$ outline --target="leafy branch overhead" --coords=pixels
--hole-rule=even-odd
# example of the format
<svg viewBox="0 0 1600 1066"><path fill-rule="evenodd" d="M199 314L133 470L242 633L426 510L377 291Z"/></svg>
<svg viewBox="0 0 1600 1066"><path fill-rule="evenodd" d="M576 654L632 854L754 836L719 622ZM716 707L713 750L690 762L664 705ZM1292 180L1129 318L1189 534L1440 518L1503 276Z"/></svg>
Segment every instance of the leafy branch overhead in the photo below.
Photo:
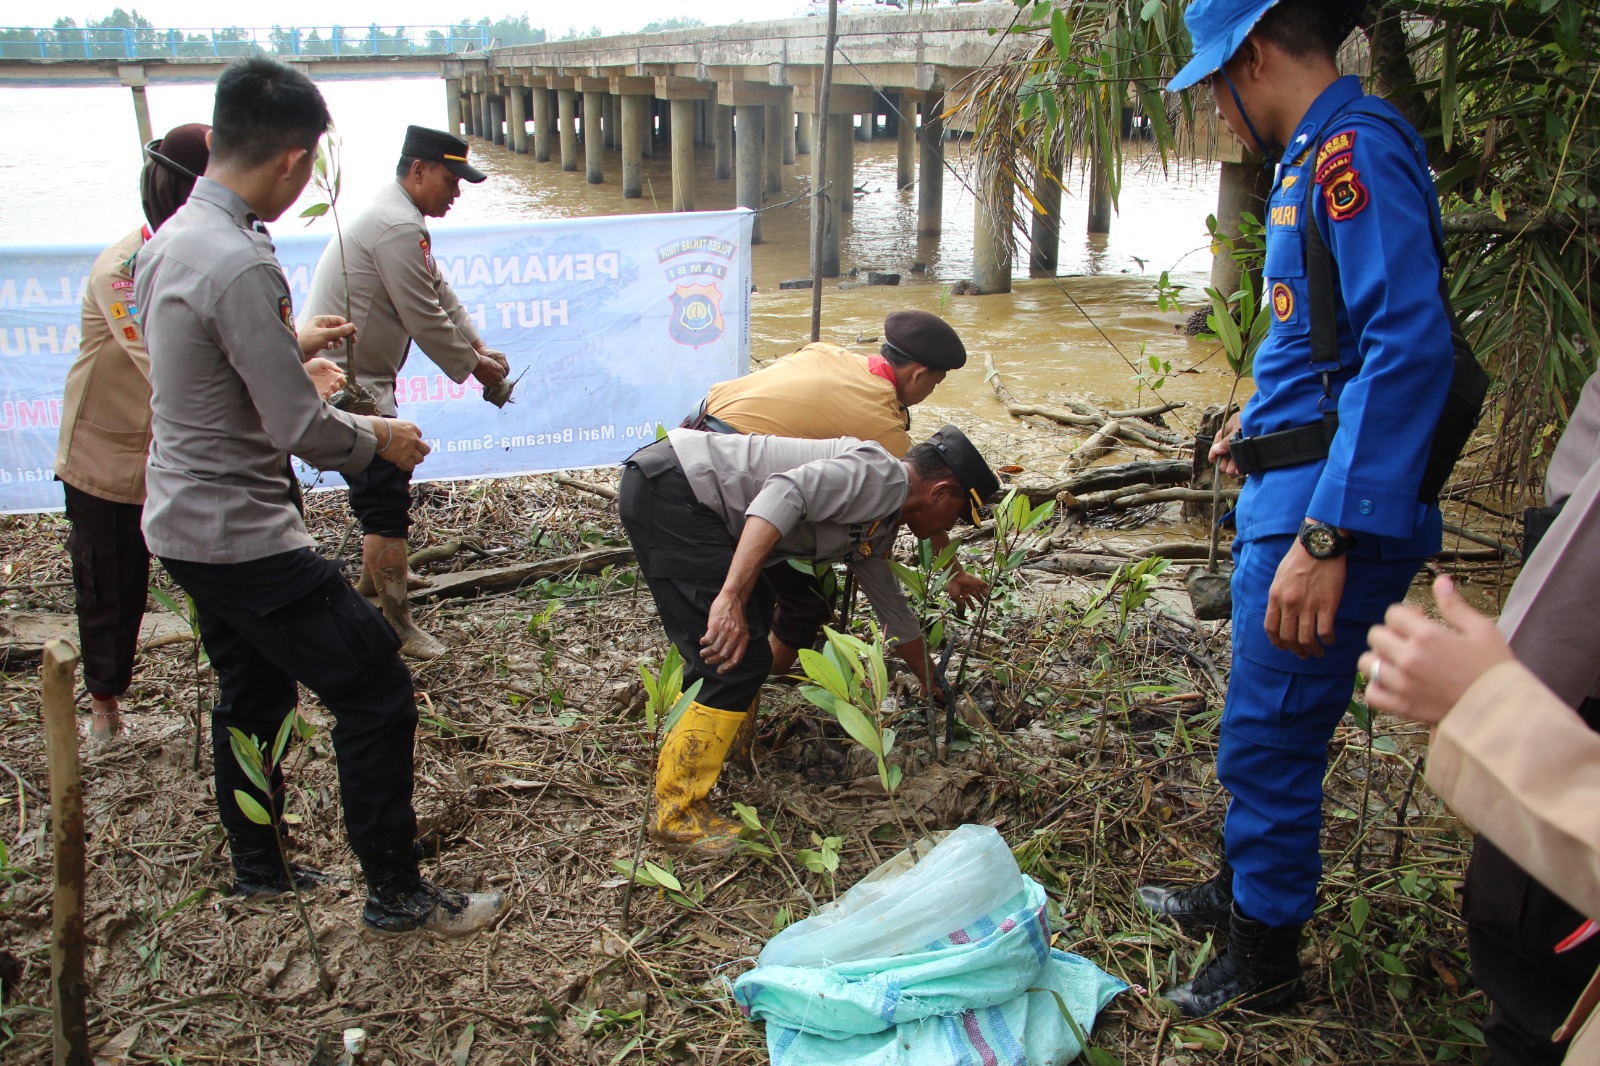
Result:
<svg viewBox="0 0 1600 1066"><path fill-rule="evenodd" d="M1552 445L1600 351L1600 328L1591 273L1600 252L1600 27L1591 0L1374 0L1340 54L1341 69L1362 75L1369 91L1390 99L1424 136L1443 204L1451 298L1478 353L1511 403L1501 403L1495 452L1500 472L1513 474L1521 487L1538 481L1538 461ZM1084 167L1115 202L1122 186L1126 120L1135 115L1148 122L1155 165L1176 169L1192 158L1214 158L1226 132L1213 120L1203 88L1169 95L1162 88L1192 52L1181 5L1148 0L1015 0L1019 17L1010 32L1036 42L1024 58L987 68L962 87L963 112L976 128L974 147L985 187L1029 189L1042 179L1068 183L1073 167ZM1020 224L1037 208L1030 196L990 197L1009 223Z"/></svg>

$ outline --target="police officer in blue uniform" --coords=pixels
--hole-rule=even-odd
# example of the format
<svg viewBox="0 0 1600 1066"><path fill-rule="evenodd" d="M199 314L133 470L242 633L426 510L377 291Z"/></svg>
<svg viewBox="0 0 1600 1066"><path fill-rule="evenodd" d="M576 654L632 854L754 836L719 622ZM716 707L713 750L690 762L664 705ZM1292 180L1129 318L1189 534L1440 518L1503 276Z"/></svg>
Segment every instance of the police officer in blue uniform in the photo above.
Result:
<svg viewBox="0 0 1600 1066"><path fill-rule="evenodd" d="M1331 735L1348 705L1367 628L1404 594L1423 560L1441 546L1440 510L1419 491L1454 363L1448 312L1439 287L1438 208L1421 140L1390 105L1364 95L1357 77L1339 77L1334 55L1364 6L1355 0L1195 0L1185 13L1196 54L1167 87L1171 92L1208 82L1220 116L1243 143L1277 163L1268 204L1264 288L1272 318L1254 361L1256 393L1219 435L1211 452L1226 472L1248 476L1236 512L1232 669L1219 740L1218 777L1231 794L1225 825L1225 860L1216 878L1184 889L1143 886L1138 893L1143 907L1193 930L1219 930L1227 945L1192 981L1162 993L1193 1018L1245 997L1255 1010L1283 1007L1302 995L1298 954L1302 927L1313 915L1320 872L1321 787ZM1312 305L1320 293L1336 330L1314 350ZM1319 239L1331 254L1329 259L1307 254Z"/></svg>

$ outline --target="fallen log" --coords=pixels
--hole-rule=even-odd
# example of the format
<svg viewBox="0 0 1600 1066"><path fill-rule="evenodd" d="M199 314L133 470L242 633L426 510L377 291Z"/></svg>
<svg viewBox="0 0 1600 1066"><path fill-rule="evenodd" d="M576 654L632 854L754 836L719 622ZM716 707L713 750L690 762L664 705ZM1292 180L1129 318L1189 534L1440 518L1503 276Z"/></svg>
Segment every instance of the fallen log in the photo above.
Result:
<svg viewBox="0 0 1600 1066"><path fill-rule="evenodd" d="M635 552L630 548L606 548L550 559L493 568L463 571L434 578L426 588L411 591L410 600L415 603L448 598L465 597L511 590L538 579L573 574L595 574L609 566L622 565L633 561Z"/></svg>
<svg viewBox="0 0 1600 1066"><path fill-rule="evenodd" d="M554 480L557 484L566 485L601 497L614 502L618 496L618 490L611 486L579 479L558 471L554 476Z"/></svg>
<svg viewBox="0 0 1600 1066"><path fill-rule="evenodd" d="M1147 483L1154 487L1182 484L1189 479L1191 464L1187 459L1169 459L1133 462L1092 468L1064 479L1046 483L1016 483L1017 490L1035 504L1050 499L1054 499L1065 493L1075 496Z"/></svg>
<svg viewBox="0 0 1600 1066"><path fill-rule="evenodd" d="M1112 421L1101 427L1067 457L1063 466L1063 473L1077 473L1113 450L1116 446L1122 427L1120 422Z"/></svg>
<svg viewBox="0 0 1600 1066"><path fill-rule="evenodd" d="M1039 404L1024 404L1018 401L1004 384L990 356L985 357L986 377L1003 405L1012 416L1024 420L1028 417L1043 418L1069 427L1099 429L1117 421L1106 412L1081 401L1072 401L1066 406ZM1134 425L1125 422L1118 435L1124 440L1158 451L1172 451L1186 442L1171 433L1145 423Z"/></svg>
<svg viewBox="0 0 1600 1066"><path fill-rule="evenodd" d="M482 543L478 538L466 537L462 538L452 538L443 542L420 549L409 556L408 564L414 571L420 567L450 559L463 550L478 552L482 550Z"/></svg>
<svg viewBox="0 0 1600 1066"><path fill-rule="evenodd" d="M1153 503L1179 501L1188 502L1210 501L1213 495L1211 491L1184 487L1172 487L1134 493L1125 492L1114 498L1111 505L1118 508L1129 508ZM1240 494L1240 489L1223 489L1220 495L1223 500L1236 500Z"/></svg>
<svg viewBox="0 0 1600 1066"><path fill-rule="evenodd" d="M1122 411L1108 411L1107 416L1113 419L1143 419L1157 416L1187 407L1185 402L1172 402L1140 408Z"/></svg>
<svg viewBox="0 0 1600 1066"><path fill-rule="evenodd" d="M0 666L36 660L40 657L47 641L58 638L75 642L78 638L76 615L27 612L0 612ZM144 651L174 643L193 641L193 633L187 621L168 612L151 612L144 615L139 636L139 650Z"/></svg>
<svg viewBox="0 0 1600 1066"><path fill-rule="evenodd" d="M1127 561L1111 556L1093 555L1081 553L1056 553L1036 560L1023 563L1019 569L1025 570L1087 576L1106 576L1116 573Z"/></svg>

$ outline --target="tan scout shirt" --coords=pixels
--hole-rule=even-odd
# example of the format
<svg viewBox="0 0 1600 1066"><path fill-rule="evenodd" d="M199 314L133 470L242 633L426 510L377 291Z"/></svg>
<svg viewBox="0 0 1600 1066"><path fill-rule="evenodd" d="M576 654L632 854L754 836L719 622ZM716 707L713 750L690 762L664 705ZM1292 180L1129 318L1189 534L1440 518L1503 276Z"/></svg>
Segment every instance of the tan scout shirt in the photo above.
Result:
<svg viewBox="0 0 1600 1066"><path fill-rule="evenodd" d="M380 411L396 415L395 381L412 341L456 383L464 382L477 366L478 356L473 346L480 337L470 317L439 270L423 216L397 180L384 188L370 207L344 228L345 267L349 280L349 319L357 325L356 379L374 393ZM340 268L339 238L333 238L317 266L306 305L306 315L335 314L345 318L344 276ZM342 348L327 354L346 369L347 350Z"/></svg>
<svg viewBox="0 0 1600 1066"><path fill-rule="evenodd" d="M760 435L729 435L674 428L667 435L697 499L720 516L736 540L748 516L760 517L773 524L782 535L769 560L799 559L848 563L881 620L888 637L899 644L920 638L922 629L887 561L895 543L909 483L903 465L879 444L853 439L802 440Z"/></svg>
<svg viewBox="0 0 1600 1066"><path fill-rule="evenodd" d="M152 435L143 528L149 549L158 556L208 564L240 563L313 545L296 505L287 459L290 453L313 465L351 474L366 469L375 453L375 437L368 420L339 412L322 401L303 366L287 282L267 234L252 227L255 219L245 201L221 183L201 177L189 200L138 253L134 286L151 358Z"/></svg>
<svg viewBox="0 0 1600 1066"><path fill-rule="evenodd" d="M132 261L144 242L142 226L105 249L93 263L82 303L80 352L66 378L55 473L62 481L99 498L123 504L143 504L145 497L145 471L150 439L149 359L137 320L138 308L133 296Z"/></svg>
<svg viewBox="0 0 1600 1066"><path fill-rule="evenodd" d="M1584 915L1600 919L1600 736L1520 663L1501 663L1478 678L1435 730L1425 777L1438 795L1528 872ZM1595 974L1556 1039L1574 1035L1564 1061L1573 1064L1600 1063L1600 1027L1594 1020L1600 997L1600 975Z"/></svg>
<svg viewBox="0 0 1600 1066"><path fill-rule="evenodd" d="M879 442L896 458L903 458L911 446L909 410L899 402L894 384L868 370L868 358L831 343L814 342L752 374L713 385L708 395L707 413L728 423L740 432L820 440L841 437L852 437Z"/></svg>

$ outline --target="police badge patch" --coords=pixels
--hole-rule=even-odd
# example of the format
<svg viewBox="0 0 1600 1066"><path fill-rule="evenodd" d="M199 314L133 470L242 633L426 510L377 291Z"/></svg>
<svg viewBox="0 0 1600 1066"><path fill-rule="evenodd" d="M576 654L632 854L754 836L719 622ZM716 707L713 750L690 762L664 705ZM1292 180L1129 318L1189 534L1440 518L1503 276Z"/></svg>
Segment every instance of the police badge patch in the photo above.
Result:
<svg viewBox="0 0 1600 1066"><path fill-rule="evenodd" d="M1335 221L1343 221L1357 214L1366 207L1370 199L1369 194L1359 179L1359 170L1345 169L1336 174L1324 187L1324 197L1330 217Z"/></svg>
<svg viewBox="0 0 1600 1066"><path fill-rule="evenodd" d="M292 300L290 296L285 295L278 298L280 319L288 330L292 333L297 332L292 307Z"/></svg>
<svg viewBox="0 0 1600 1066"><path fill-rule="evenodd" d="M419 245L422 251L425 269L431 274L434 270L434 262L431 252L431 243L429 237L425 236L419 241Z"/></svg>
<svg viewBox="0 0 1600 1066"><path fill-rule="evenodd" d="M1273 285L1271 293L1271 299L1274 314L1278 321L1285 322L1292 316L1294 309L1294 295L1288 285L1282 282L1278 282Z"/></svg>
<svg viewBox="0 0 1600 1066"><path fill-rule="evenodd" d="M668 331L671 338L678 343L696 348L712 343L722 337L725 325L720 306L722 294L715 283L697 282L689 284L679 284L671 295L672 307Z"/></svg>

